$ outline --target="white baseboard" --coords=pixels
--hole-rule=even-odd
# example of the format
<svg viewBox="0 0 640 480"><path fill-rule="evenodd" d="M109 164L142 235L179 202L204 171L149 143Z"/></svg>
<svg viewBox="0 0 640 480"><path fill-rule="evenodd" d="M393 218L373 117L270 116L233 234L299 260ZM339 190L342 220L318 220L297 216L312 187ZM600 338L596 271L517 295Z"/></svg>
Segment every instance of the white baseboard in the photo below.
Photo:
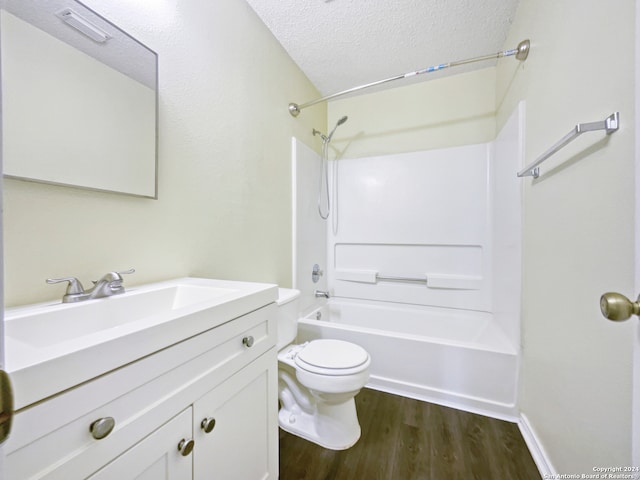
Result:
<svg viewBox="0 0 640 480"><path fill-rule="evenodd" d="M521 413L518 425L521 433L537 467L543 479L557 478L557 474L534 430L531 426L526 415Z"/></svg>
<svg viewBox="0 0 640 480"><path fill-rule="evenodd" d="M457 409L515 423L519 422L518 412L514 404L505 404L475 397L467 396L431 388L421 385L413 384L405 382L401 382L383 377L372 375L369 382L366 386L368 388L423 401Z"/></svg>

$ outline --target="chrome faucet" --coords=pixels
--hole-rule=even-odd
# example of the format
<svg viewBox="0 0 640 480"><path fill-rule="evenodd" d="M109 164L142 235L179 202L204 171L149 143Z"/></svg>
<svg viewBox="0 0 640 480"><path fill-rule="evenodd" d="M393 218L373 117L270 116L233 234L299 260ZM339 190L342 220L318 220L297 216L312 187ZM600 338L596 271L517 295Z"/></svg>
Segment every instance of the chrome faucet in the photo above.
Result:
<svg viewBox="0 0 640 480"><path fill-rule="evenodd" d="M66 292L62 300L63 303L71 303L100 298L125 293L123 282L122 274L131 274L135 272L134 268L123 272L110 272L106 274L99 280L94 282L94 287L85 291L80 281L74 277L69 277L54 279L47 279L46 282L50 284L65 282L69 282Z"/></svg>
<svg viewBox="0 0 640 480"><path fill-rule="evenodd" d="M329 299L330 297L330 295L328 291L315 290L314 293L315 297L317 298L321 298L323 297Z"/></svg>
<svg viewBox="0 0 640 480"><path fill-rule="evenodd" d="M135 269L131 269L123 272L110 272L104 275L101 279L94 283L94 287L90 291L86 292L91 299L115 295L124 293L125 289L123 285L123 280L121 274L129 274L134 273Z"/></svg>

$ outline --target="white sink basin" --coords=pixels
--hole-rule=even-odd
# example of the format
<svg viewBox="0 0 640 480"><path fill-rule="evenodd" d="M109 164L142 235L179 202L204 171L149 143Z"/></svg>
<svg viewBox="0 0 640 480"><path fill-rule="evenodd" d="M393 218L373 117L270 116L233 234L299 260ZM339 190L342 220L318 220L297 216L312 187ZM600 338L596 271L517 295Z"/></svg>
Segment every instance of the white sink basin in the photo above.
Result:
<svg viewBox="0 0 640 480"><path fill-rule="evenodd" d="M239 291L235 289L221 288L183 284L161 288L140 290L133 289L128 293L105 298L64 305L52 304L41 306L28 307L21 311L10 312L5 325L5 336L34 347L47 347L111 329L115 329L154 316L218 298Z"/></svg>
<svg viewBox="0 0 640 480"><path fill-rule="evenodd" d="M190 278L184 278L140 287L131 287L123 294L105 298L69 304L58 302L13 308L5 310L5 329L6 369L11 375L16 393L16 410L106 372L171 345L275 301L277 297L277 285Z"/></svg>

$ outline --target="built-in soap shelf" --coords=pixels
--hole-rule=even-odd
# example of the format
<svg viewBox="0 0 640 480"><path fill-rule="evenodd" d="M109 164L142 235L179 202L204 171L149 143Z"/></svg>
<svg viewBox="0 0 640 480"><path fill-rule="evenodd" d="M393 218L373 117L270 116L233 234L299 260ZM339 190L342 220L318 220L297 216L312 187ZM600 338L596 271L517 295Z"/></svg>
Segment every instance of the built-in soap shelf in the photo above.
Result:
<svg viewBox="0 0 640 480"><path fill-rule="evenodd" d="M343 269L337 269L335 272L335 279L343 281L372 284L376 284L381 281L386 281L412 283L424 283L427 288L436 289L465 290L480 290L482 286L482 277L474 276L428 273L420 277L396 276L381 274L377 271L373 270Z"/></svg>

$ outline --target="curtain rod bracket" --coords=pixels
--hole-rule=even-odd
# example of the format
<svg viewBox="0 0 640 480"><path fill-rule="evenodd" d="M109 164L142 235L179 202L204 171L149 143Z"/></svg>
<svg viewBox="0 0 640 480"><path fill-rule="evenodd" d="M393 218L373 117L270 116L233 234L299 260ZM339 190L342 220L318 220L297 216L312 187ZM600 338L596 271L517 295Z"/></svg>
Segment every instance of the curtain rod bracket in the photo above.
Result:
<svg viewBox="0 0 640 480"><path fill-rule="evenodd" d="M515 55L515 58L520 61L525 61L528 57L528 56L530 49L530 41L531 40L528 39L521 41L516 48L517 52Z"/></svg>
<svg viewBox="0 0 640 480"><path fill-rule="evenodd" d="M288 107L289 112L293 117L297 117L300 113L300 108L298 104L291 102Z"/></svg>

